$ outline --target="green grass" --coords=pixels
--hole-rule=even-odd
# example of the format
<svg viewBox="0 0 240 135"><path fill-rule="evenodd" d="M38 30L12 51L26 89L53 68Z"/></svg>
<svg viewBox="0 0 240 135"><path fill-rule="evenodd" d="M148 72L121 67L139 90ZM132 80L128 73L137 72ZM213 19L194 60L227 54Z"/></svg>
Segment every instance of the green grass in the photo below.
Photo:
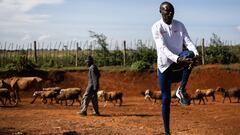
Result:
<svg viewBox="0 0 240 135"><path fill-rule="evenodd" d="M39 68L39 70L49 71L52 70L86 70L89 68L85 67L64 67L58 68L50 67L52 68L48 67L43 67L45 68Z"/></svg>
<svg viewBox="0 0 240 135"><path fill-rule="evenodd" d="M100 67L98 68L102 71L113 72L119 72L130 71L134 71L130 68L132 67L126 66L127 67L121 66L103 66L105 67ZM81 66L79 67L68 67L54 68L55 67L49 68L39 68L39 70L49 71L52 70L66 70L70 71L73 70L77 70L81 71L88 70L88 67L86 66Z"/></svg>
<svg viewBox="0 0 240 135"><path fill-rule="evenodd" d="M198 70L202 69L215 68L231 71L240 71L240 63L236 64L232 64L226 65L219 64L209 65L201 65L194 67L193 71L194 70ZM104 67L100 67L98 68L102 71L111 72L137 72L134 70L129 66L105 66ZM46 71L55 70L79 70L81 71L88 70L88 68L87 66L83 66L77 67L73 66L75 67L69 67L53 68L55 67L49 68L38 68L36 69ZM7 69L2 67L0 67L0 71L7 71ZM146 72L148 72L147 70ZM155 71L155 68L154 69Z"/></svg>

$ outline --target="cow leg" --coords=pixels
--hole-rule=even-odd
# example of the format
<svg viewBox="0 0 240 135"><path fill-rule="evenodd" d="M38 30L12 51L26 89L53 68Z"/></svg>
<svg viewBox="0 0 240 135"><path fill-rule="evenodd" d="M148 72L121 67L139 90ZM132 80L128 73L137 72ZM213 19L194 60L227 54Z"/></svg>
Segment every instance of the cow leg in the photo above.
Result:
<svg viewBox="0 0 240 135"><path fill-rule="evenodd" d="M39 96L35 96L34 99L29 103L32 104L33 104L37 98Z"/></svg>
<svg viewBox="0 0 240 135"><path fill-rule="evenodd" d="M119 106L121 106L123 101L122 102L122 98L120 98L120 101Z"/></svg>
<svg viewBox="0 0 240 135"><path fill-rule="evenodd" d="M6 94L3 100L4 101L4 105L6 105L7 101L7 99Z"/></svg>
<svg viewBox="0 0 240 135"><path fill-rule="evenodd" d="M231 99L229 95L228 97L231 104Z"/></svg>
<svg viewBox="0 0 240 135"><path fill-rule="evenodd" d="M195 104L195 99L193 99L193 103Z"/></svg>
<svg viewBox="0 0 240 135"><path fill-rule="evenodd" d="M205 102L203 97L202 100L205 106Z"/></svg>
<svg viewBox="0 0 240 135"><path fill-rule="evenodd" d="M11 102L10 95L6 95L5 100L5 105L7 102L8 101L11 106Z"/></svg>
<svg viewBox="0 0 240 135"><path fill-rule="evenodd" d="M47 99L44 97L42 97L42 101L45 105L47 103Z"/></svg>
<svg viewBox="0 0 240 135"><path fill-rule="evenodd" d="M225 97L225 95L222 102L223 103L224 103Z"/></svg>
<svg viewBox="0 0 240 135"><path fill-rule="evenodd" d="M0 99L1 103L5 106L4 100L2 100L1 96Z"/></svg>
<svg viewBox="0 0 240 135"><path fill-rule="evenodd" d="M57 98L55 96L54 100L55 98L55 103L58 104L59 104L59 102Z"/></svg>
<svg viewBox="0 0 240 135"><path fill-rule="evenodd" d="M215 95L212 95L212 101L215 101Z"/></svg>
<svg viewBox="0 0 240 135"><path fill-rule="evenodd" d="M50 104L53 104L53 98L51 98Z"/></svg>
<svg viewBox="0 0 240 135"><path fill-rule="evenodd" d="M79 98L76 98L76 99L79 103L81 106L81 100L80 102Z"/></svg>
<svg viewBox="0 0 240 135"><path fill-rule="evenodd" d="M73 98L71 105L72 106L73 106L74 100Z"/></svg>
<svg viewBox="0 0 240 135"><path fill-rule="evenodd" d="M206 96L204 96L207 102L208 102L208 100Z"/></svg>

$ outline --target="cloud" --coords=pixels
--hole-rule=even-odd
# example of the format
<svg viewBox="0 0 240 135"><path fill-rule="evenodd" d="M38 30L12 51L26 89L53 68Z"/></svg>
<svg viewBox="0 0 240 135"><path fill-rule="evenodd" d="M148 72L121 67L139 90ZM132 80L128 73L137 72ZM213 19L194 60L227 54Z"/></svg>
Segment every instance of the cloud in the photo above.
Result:
<svg viewBox="0 0 240 135"><path fill-rule="evenodd" d="M51 38L51 35L49 34L44 34L46 35L41 35L38 39L38 41L41 41Z"/></svg>
<svg viewBox="0 0 240 135"><path fill-rule="evenodd" d="M13 9L16 10L24 12L28 11L39 5L46 4L60 4L64 2L64 0L1 0L0 3L0 5L5 7L11 10Z"/></svg>
<svg viewBox="0 0 240 135"><path fill-rule="evenodd" d="M21 39L21 41L27 41L31 39L31 36L29 34L25 34Z"/></svg>
<svg viewBox="0 0 240 135"><path fill-rule="evenodd" d="M240 25L236 27L239 32L240 32Z"/></svg>
<svg viewBox="0 0 240 135"><path fill-rule="evenodd" d="M64 0L0 0L0 26L2 25L6 25L11 26L11 25L15 26L15 24L22 25L32 23L46 22L50 15L46 14L29 14L28 10L29 11L30 11L34 8L40 5L47 4L60 4L64 2Z"/></svg>
<svg viewBox="0 0 240 135"><path fill-rule="evenodd" d="M2 39L6 40L6 38L1 38L3 37L7 35L8 35L8 39L18 38L18 40L25 41L30 39L31 38L36 36L38 32L35 28L39 28L38 24L39 25L44 25L41 23L44 23L48 21L48 20L51 16L50 14L46 12L46 13L31 12L33 9L39 6L43 5L47 5L51 4L52 5L57 4L61 4L66 0L0 0L0 26L1 32L0 39ZM29 34L23 34L27 32ZM44 37L40 38L41 39Z"/></svg>

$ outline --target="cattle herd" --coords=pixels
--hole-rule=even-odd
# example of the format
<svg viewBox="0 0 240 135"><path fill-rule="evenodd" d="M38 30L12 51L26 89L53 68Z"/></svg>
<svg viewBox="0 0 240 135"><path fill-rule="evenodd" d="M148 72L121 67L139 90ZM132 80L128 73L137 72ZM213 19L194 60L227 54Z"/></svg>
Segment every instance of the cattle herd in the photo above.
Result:
<svg viewBox="0 0 240 135"><path fill-rule="evenodd" d="M194 94L188 94L188 96L193 103L194 104L195 104L195 100L197 100L199 101L199 105L202 101L204 105L205 104L205 100L208 101L207 97L212 97L212 100L214 103L215 99L215 94L216 92L220 92L223 98L222 103L224 103L226 97L227 98L228 98L230 103L232 102L231 98L237 98L237 102L239 103L240 99L240 87L236 87L228 89L225 89L221 87L217 87L216 89L197 89ZM161 91L152 91L148 89L144 92L141 92L142 95L145 96L145 101L148 100L150 101L153 99L155 104L157 100L161 100L162 98L162 96ZM171 97L172 99L176 99L176 91L171 91ZM178 101L179 103L179 100Z"/></svg>
<svg viewBox="0 0 240 135"><path fill-rule="evenodd" d="M82 88L72 88L50 87L42 87L43 81L40 77L12 77L12 78L2 79L0 81L0 98L1 106L16 106L21 100L21 95L19 95L19 91L23 90L34 91L32 96L33 100L29 103L33 104L36 99L40 99L43 104L47 104L50 99L49 103L52 104L54 103L54 99L56 104L60 104L62 105L64 101L66 106L70 100L72 106L76 100L81 106L81 102L80 100L82 96L83 90ZM213 102L215 100L215 96L216 92L221 93L223 98L222 102L224 103L226 97L228 98L230 103L232 102L232 98L237 98L238 103L240 99L240 88L238 87L227 89L221 88L223 87L219 87L215 89L197 89L194 94L188 95L194 105L196 99L201 103L205 104L205 100L208 101L207 97L211 97ZM97 94L99 101L105 101L104 108L109 100L111 102L115 105L117 103L121 106L123 102L123 95L124 95L122 91L113 91L99 90ZM155 103L159 100L161 100L162 96L161 91L152 91L148 89L141 93L144 97L145 101L147 100L152 101ZM171 98L177 99L175 95L176 91L171 91Z"/></svg>
<svg viewBox="0 0 240 135"><path fill-rule="evenodd" d="M64 101L66 106L68 106L68 101L72 101L69 105L73 105L76 100L81 106L81 102L80 99L82 98L82 94L83 92L82 88L74 88L76 87L71 88L51 87L43 87L43 81L41 78L37 77L11 77L13 78L1 79L0 80L0 101L2 105L0 106L16 106L20 101L21 103L21 95L19 95L19 91L33 91L32 100L29 104L33 104L36 100L36 99L40 99L43 104L47 104L49 100L50 105L51 104L56 103L62 105ZM106 106L108 101L112 102L113 101L118 102L119 99L119 106L121 106L123 101L122 99L123 95L123 92L119 91L109 91L99 90L97 94L99 98L100 101L104 101L105 102L104 106Z"/></svg>

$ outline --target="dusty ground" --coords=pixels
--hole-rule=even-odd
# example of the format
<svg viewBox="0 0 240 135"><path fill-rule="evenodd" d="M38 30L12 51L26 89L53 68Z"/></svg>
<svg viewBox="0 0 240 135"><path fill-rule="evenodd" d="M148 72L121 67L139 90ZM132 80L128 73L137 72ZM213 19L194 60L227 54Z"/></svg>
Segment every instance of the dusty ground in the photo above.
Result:
<svg viewBox="0 0 240 135"><path fill-rule="evenodd" d="M101 89L109 90L122 90L124 93L124 102L122 107L116 106L110 103L104 108L102 102L99 103L100 109L102 116L91 116L92 110L91 103L88 112L88 116L84 117L77 114L79 110L79 104L75 102L73 106L62 106L58 104L42 104L38 98L34 104L30 104L31 98L31 92L21 92L22 102L16 107L0 107L0 134L71 134L75 135L76 134L116 135L155 135L163 133L163 125L161 113L161 103L153 104L150 102L145 102L143 97L139 93L148 88L155 90L159 89L155 72L149 73L127 73L129 72L116 73L102 72L101 83ZM217 92L217 101L215 102L208 101L205 105L192 104L188 107L184 107L175 102L171 104L171 131L173 135L236 135L240 134L240 103L236 103L234 98L234 103L230 103L227 99L223 105L222 98ZM217 86L221 86L227 88L238 86L240 87L240 71L235 71L225 70L210 66L199 69L195 69L191 75L188 86L187 87L190 94L197 88L216 88ZM87 72L71 71L64 74L65 80L57 85L63 87L86 87ZM177 88L177 84L173 84L173 89Z"/></svg>

